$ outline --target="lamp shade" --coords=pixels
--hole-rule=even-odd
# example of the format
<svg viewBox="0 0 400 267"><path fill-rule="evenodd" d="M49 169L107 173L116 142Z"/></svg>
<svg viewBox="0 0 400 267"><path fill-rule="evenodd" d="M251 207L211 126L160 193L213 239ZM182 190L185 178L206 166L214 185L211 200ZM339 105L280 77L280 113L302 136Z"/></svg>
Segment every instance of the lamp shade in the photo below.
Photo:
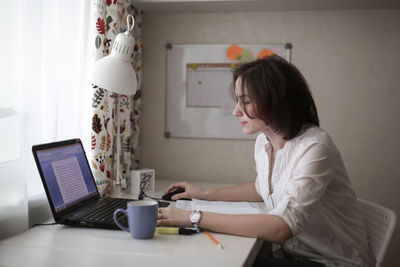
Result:
<svg viewBox="0 0 400 267"><path fill-rule="evenodd" d="M114 42L110 55L102 58L95 62L93 72L92 81L94 85L115 93L126 95L135 95L137 88L137 82L136 73L130 62L130 59L134 49L134 45L135 41L133 37L129 35L129 31L125 33L119 33Z"/></svg>

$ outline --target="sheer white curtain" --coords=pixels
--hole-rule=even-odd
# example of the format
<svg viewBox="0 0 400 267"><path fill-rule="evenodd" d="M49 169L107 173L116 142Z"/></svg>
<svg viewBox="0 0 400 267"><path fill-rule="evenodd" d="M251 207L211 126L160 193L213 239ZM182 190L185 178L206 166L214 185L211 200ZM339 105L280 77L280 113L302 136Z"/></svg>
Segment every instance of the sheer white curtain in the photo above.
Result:
<svg viewBox="0 0 400 267"><path fill-rule="evenodd" d="M91 107L90 73L92 62L89 43L90 37L90 1L74 0L0 0L2 11L0 18L0 38L3 45L0 49L0 87L1 91L0 106L0 240L27 228L29 224L29 216L35 216L28 213L28 202L45 199L44 191L31 152L31 145L71 138L81 138L88 150L90 143L90 129Z"/></svg>

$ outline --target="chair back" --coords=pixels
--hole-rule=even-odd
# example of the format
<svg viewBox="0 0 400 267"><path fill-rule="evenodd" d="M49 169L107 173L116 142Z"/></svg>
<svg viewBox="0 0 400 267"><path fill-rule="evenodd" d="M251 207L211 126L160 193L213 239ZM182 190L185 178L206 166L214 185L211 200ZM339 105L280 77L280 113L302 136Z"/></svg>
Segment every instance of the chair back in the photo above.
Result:
<svg viewBox="0 0 400 267"><path fill-rule="evenodd" d="M366 228L369 244L374 256L376 260L376 267L381 266L395 229L397 218L396 214L391 210L385 207L375 203L362 199L358 199L358 205L360 208Z"/></svg>

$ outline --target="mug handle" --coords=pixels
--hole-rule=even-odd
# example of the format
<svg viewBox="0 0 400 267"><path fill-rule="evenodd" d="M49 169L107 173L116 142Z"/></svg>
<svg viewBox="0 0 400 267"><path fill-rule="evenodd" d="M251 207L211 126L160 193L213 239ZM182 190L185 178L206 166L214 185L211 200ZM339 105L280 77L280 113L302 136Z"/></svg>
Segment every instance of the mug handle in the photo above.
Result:
<svg viewBox="0 0 400 267"><path fill-rule="evenodd" d="M131 232L130 231L127 227L125 227L118 222L117 218L117 214L120 212L124 213L126 217L127 215L128 217L127 210L125 209L120 208L116 210L115 209L113 216L114 221L117 226L121 229L127 232Z"/></svg>

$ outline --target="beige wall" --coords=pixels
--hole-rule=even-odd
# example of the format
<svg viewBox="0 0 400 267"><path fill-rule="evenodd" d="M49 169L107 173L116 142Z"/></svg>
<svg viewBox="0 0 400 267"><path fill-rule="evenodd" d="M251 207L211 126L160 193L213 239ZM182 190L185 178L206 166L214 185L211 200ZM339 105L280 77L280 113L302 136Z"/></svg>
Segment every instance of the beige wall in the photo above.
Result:
<svg viewBox="0 0 400 267"><path fill-rule="evenodd" d="M165 118L165 43L248 43L289 42L293 44L292 61L304 74L312 89L320 115L321 126L331 134L341 152L356 192L360 197L380 203L394 210L400 215L400 122L400 87L398 83L400 76L400 10L357 10L353 11L309 11L241 13L202 13L146 14L144 23L143 88L143 107L141 135L141 166L156 169L156 179L182 179L196 181L219 181L229 183L237 183L254 180L253 141L243 141L200 139L167 139L163 137ZM400 263L400 256L395 252L400 250L400 233L397 229L385 266L396 266L395 262Z"/></svg>

